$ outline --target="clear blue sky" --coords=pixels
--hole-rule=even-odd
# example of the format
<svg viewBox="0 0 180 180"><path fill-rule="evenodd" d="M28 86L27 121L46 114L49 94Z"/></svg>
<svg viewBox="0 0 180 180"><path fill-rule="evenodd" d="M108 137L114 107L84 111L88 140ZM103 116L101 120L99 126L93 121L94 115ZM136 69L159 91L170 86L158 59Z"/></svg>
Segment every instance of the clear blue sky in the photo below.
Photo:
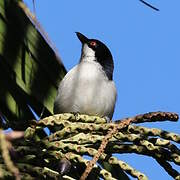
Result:
<svg viewBox="0 0 180 180"><path fill-rule="evenodd" d="M100 0L93 0L89 1L79 0L74 1L66 0L41 1L35 0L36 10L36 14L39 21L57 49L67 70L68 70L78 63L80 55L81 45L74 32L78 31L83 33L89 37L98 39L105 43L110 49L113 55L115 67L114 76L114 80L116 84L118 93L118 98L114 115L114 119L117 119L151 111L172 111L180 114L180 35L180 25L179 21L180 17L180 0L165 0L167 1L146 0L161 10L159 12L155 11L144 5L137 0L116 0L112 1ZM119 159L123 160L144 173L152 180L163 179L167 180L172 179L155 161L147 157L128 154L119 156ZM175 132L180 134L180 123L147 123L146 126L159 128ZM31 9L32 9L32 0L25 0Z"/></svg>

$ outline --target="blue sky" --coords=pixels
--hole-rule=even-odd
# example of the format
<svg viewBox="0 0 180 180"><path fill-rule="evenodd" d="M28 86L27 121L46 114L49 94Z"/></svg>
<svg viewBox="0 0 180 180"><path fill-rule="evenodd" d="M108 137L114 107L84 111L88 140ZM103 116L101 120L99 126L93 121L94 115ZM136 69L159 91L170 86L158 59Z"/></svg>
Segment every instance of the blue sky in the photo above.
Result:
<svg viewBox="0 0 180 180"><path fill-rule="evenodd" d="M80 55L81 45L74 32L78 31L89 37L98 39L105 43L110 49L113 55L115 67L114 76L114 80L116 84L118 93L118 98L114 115L114 119L117 119L151 111L172 111L180 114L180 70L180 25L179 23L180 13L179 9L180 5L180 0L168 0L164 1L150 0L147 1L161 10L157 12L151 9L137 0L113 0L115 1L95 0L88 1L80 0L73 1L67 0L55 0L51 1L46 0L44 1L35 1L37 18L47 33L52 42L57 49L62 60L67 70L69 70L78 63ZM173 178L168 176L164 170L152 159L143 156L126 154L119 157L119 159L123 160L144 173L151 179L155 180L160 178L168 180ZM180 134L180 123L165 122L161 123L151 123L143 124L149 127L155 127L175 132ZM25 1L32 10L32 0L25 0Z"/></svg>

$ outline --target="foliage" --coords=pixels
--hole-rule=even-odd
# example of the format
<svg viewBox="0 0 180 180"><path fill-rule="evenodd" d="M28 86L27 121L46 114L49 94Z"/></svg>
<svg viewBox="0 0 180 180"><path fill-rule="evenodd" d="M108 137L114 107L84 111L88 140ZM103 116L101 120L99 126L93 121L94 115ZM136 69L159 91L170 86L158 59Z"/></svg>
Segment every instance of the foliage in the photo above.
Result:
<svg viewBox="0 0 180 180"><path fill-rule="evenodd" d="M53 105L59 81L60 81L66 72L65 69L57 55L47 43L38 30L36 26L32 23L33 19L26 16L27 10L22 8L22 2L13 0L1 0L0 3L0 82L1 86L0 91L0 111L1 125L4 129L10 127L15 130L24 130L28 125L28 120L35 118L31 110L32 108L40 117L42 110L44 117L53 113Z"/></svg>

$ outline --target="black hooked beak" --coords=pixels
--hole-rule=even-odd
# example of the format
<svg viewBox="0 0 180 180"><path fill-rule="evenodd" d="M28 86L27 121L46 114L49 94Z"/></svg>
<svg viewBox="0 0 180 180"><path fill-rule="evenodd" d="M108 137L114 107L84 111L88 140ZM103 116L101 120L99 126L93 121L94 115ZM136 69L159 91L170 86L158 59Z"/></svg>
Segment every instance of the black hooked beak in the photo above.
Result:
<svg viewBox="0 0 180 180"><path fill-rule="evenodd" d="M88 38L79 32L76 32L76 34L78 38L81 42L83 44L87 43L89 40Z"/></svg>

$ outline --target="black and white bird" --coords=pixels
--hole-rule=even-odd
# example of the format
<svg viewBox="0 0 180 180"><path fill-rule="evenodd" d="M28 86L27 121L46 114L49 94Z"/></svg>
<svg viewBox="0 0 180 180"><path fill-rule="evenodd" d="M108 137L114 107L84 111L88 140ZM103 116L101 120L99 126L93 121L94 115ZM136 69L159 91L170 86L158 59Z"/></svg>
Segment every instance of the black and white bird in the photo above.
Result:
<svg viewBox="0 0 180 180"><path fill-rule="evenodd" d="M57 96L55 100L54 107L54 112L55 114L59 113L72 112L98 116L108 118L106 119L111 120L113 115L114 110L116 101L116 96L117 96L115 84L113 80L113 71L114 67L113 58L110 51L106 46L106 45L98 40L94 39L89 39L81 33L77 32L77 36L82 44L81 56L79 64L74 67L68 72L60 83Z"/></svg>

